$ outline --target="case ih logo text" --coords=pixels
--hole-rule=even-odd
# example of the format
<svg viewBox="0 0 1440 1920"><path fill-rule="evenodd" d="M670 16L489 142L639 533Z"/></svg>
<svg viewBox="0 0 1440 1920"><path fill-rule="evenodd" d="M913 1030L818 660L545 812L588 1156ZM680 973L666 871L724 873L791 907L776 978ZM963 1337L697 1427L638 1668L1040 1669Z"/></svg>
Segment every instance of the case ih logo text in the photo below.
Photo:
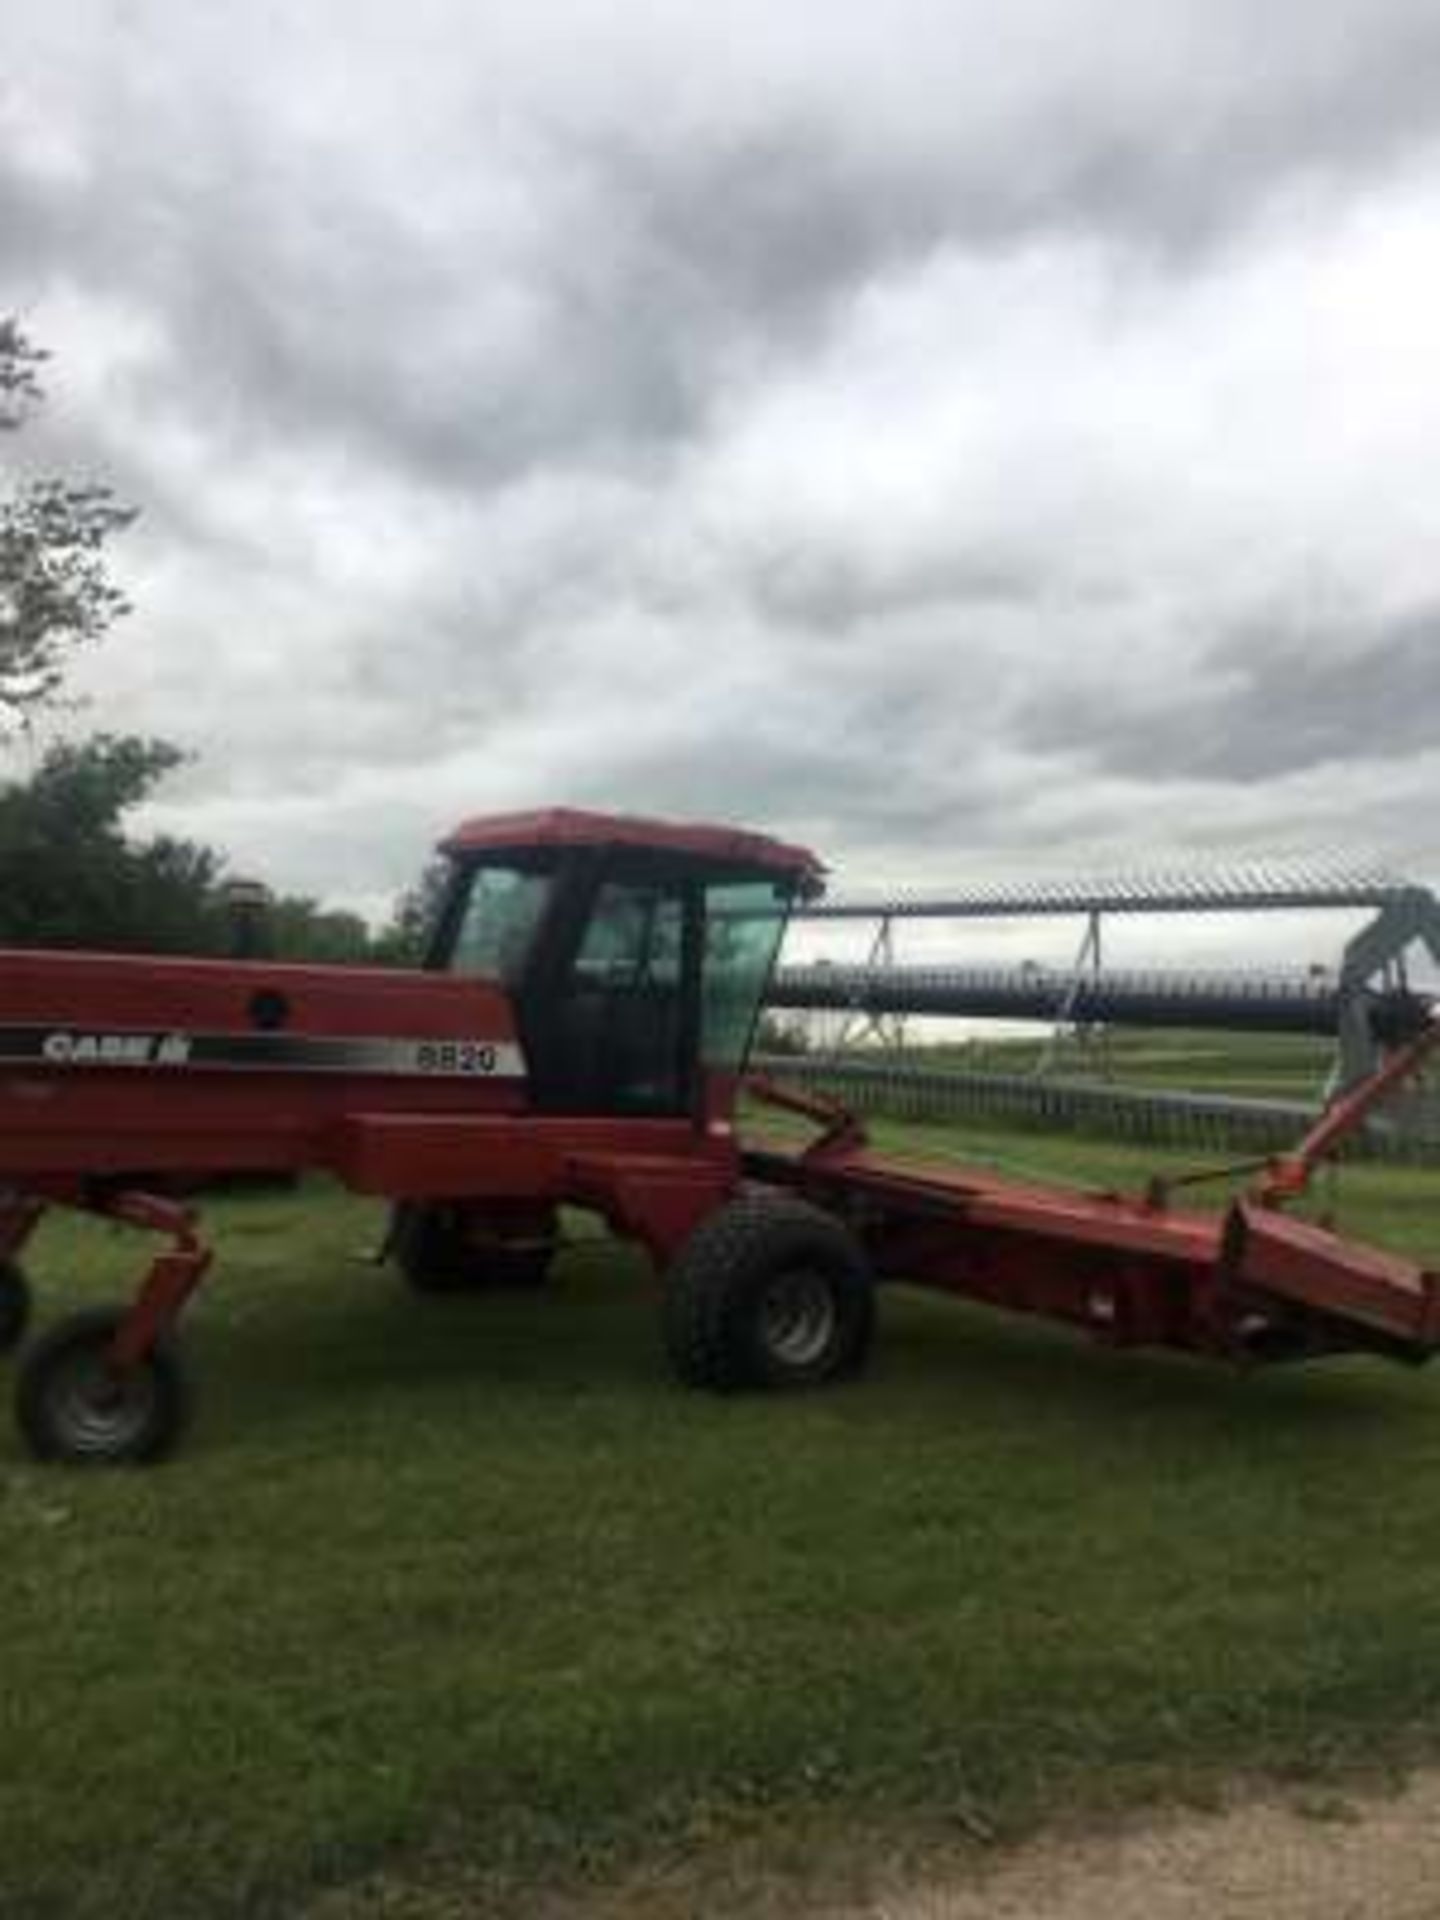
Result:
<svg viewBox="0 0 1440 1920"><path fill-rule="evenodd" d="M45 1060L58 1064L85 1065L166 1065L183 1064L190 1058L191 1040L184 1034L105 1034L75 1033L61 1030L50 1034L43 1041L42 1052Z"/></svg>

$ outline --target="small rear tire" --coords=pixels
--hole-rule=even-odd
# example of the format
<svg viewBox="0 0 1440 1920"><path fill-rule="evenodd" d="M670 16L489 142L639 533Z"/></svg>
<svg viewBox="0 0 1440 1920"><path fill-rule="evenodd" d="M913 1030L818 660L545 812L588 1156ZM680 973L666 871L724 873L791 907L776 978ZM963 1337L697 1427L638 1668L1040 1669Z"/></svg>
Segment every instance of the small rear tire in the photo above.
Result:
<svg viewBox="0 0 1440 1920"><path fill-rule="evenodd" d="M497 1236L478 1236L460 1207L442 1204L402 1203L396 1210L389 1241L389 1251L410 1289L423 1294L450 1294L492 1290L534 1290L545 1283L553 1259L554 1247L545 1240L507 1242Z"/></svg>
<svg viewBox="0 0 1440 1920"><path fill-rule="evenodd" d="M118 1373L108 1362L109 1349L126 1316L123 1309L96 1309L73 1315L50 1329L35 1343L24 1361L17 1384L16 1409L21 1432L37 1460L80 1465L135 1464L157 1461L172 1450L185 1427L189 1410L189 1394L184 1372L172 1343L162 1337L135 1366Z"/></svg>
<svg viewBox="0 0 1440 1920"><path fill-rule="evenodd" d="M668 1275L664 1313L664 1337L672 1368L683 1383L718 1391L819 1386L859 1372L867 1359L874 1328L873 1284L868 1262L853 1234L836 1218L790 1195L762 1192L737 1197L701 1222L674 1262Z"/></svg>
<svg viewBox="0 0 1440 1920"><path fill-rule="evenodd" d="M9 1260L0 1260L0 1353L10 1352L21 1343L30 1321L32 1305L32 1292L26 1276L18 1264Z"/></svg>

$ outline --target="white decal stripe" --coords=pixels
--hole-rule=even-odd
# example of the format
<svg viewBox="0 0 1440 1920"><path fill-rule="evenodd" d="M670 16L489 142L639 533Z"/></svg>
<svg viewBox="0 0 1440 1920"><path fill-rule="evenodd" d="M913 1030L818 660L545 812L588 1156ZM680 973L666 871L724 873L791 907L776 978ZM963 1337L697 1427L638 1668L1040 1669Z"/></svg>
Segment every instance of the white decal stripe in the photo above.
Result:
<svg viewBox="0 0 1440 1920"><path fill-rule="evenodd" d="M0 1025L0 1062L64 1069L143 1069L171 1072L252 1072L373 1074L427 1079L524 1080L528 1072L519 1044L467 1036L413 1038L317 1036L287 1032L197 1033L179 1029L92 1029Z"/></svg>

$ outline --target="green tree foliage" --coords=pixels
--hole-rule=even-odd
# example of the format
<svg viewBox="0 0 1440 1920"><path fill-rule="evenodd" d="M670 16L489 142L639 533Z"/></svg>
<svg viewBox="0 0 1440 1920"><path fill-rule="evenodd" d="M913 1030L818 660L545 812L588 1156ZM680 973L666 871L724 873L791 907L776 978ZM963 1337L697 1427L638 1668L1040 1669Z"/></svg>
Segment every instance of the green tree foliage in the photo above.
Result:
<svg viewBox="0 0 1440 1920"><path fill-rule="evenodd" d="M32 778L0 786L0 945L228 955L236 951L236 925L224 882L223 858L211 848L164 834L138 840L126 834L126 820L185 757L167 742L101 734L81 743L61 743L48 750ZM262 910L257 951L269 959L327 964L406 964L409 954L390 950L385 934L375 941L362 917L301 896L281 894Z"/></svg>
<svg viewBox="0 0 1440 1920"><path fill-rule="evenodd" d="M787 1018L767 1010L760 1014L754 1042L755 1052L776 1056L794 1056L810 1051L809 1035L802 1018L793 1017Z"/></svg>
<svg viewBox="0 0 1440 1920"><path fill-rule="evenodd" d="M163 741L104 735L51 747L30 779L0 785L0 945L224 955L237 951L237 927L224 881L224 859L212 848L164 834L138 840L126 832L127 818L185 758L176 747ZM407 964L411 954L391 947L388 933L375 940L360 915L328 908L311 898L280 894L261 911L258 954L277 960L333 964Z"/></svg>
<svg viewBox="0 0 1440 1920"><path fill-rule="evenodd" d="M363 964L375 958L368 926L360 916L343 910L326 909L319 903L307 897L282 895L273 900L265 916L265 935L268 953L276 959L332 964Z"/></svg>
<svg viewBox="0 0 1440 1920"><path fill-rule="evenodd" d="M422 964L429 941L436 925L451 872L450 861L437 857L426 864L416 885L402 893L396 903L392 919L374 939L371 957L379 964L395 966L418 966Z"/></svg>
<svg viewBox="0 0 1440 1920"><path fill-rule="evenodd" d="M0 944L219 954L236 950L237 920L222 883L223 858L209 847L163 835L137 841L126 834L126 819L185 757L177 748L160 740L102 735L49 748L31 777L0 784ZM106 543L136 517L105 485L63 479L15 477L0 495L0 738L14 733L57 698L75 647L97 639L130 608L107 572ZM357 915L326 910L312 899L282 896L266 912L261 944L274 958L344 963L374 958L368 927ZM0 316L0 436L17 434L44 399L41 370L49 358L12 317Z"/></svg>
<svg viewBox="0 0 1440 1920"><path fill-rule="evenodd" d="M108 576L105 549L110 537L133 521L134 511L119 504L108 486L42 477L20 482L0 498L0 730L13 727L57 698L72 649L101 635L129 607ZM38 371L48 356L30 341L14 318L0 317L0 433L14 434L44 397Z"/></svg>
<svg viewBox="0 0 1440 1920"><path fill-rule="evenodd" d="M101 735L84 742L52 746L31 778L0 788L0 944L202 953L224 951L228 932L216 888L221 861L210 849L164 835L138 842L126 839L124 819L184 757L174 747L159 741Z"/></svg>

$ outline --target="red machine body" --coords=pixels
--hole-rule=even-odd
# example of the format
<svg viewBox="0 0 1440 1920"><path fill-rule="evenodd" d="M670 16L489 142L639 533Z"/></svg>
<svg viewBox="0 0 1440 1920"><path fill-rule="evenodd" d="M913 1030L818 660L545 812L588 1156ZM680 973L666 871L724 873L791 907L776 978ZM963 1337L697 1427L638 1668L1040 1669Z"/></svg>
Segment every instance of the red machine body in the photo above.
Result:
<svg viewBox="0 0 1440 1920"><path fill-rule="evenodd" d="M74 1205L169 1235L130 1307L65 1323L37 1343L20 1375L20 1423L37 1454L68 1459L153 1458L174 1441L180 1400L169 1332L211 1258L179 1193L215 1174L327 1170L357 1190L397 1201L393 1245L416 1286L543 1272L561 1205L590 1208L667 1273L667 1337L681 1377L702 1385L813 1384L854 1368L868 1344L872 1282L898 1278L1065 1320L1106 1341L1266 1360L1361 1349L1421 1360L1440 1342L1436 1276L1282 1214L1311 1169L1436 1042L1430 1029L1221 1218L1178 1210L1160 1186L1132 1198L1026 1185L973 1169L905 1164L873 1154L849 1115L770 1086L755 1091L814 1120L819 1136L801 1151L738 1144L734 1094L791 901L821 881L813 855L752 833L557 810L466 822L445 844L455 869L425 970L383 970L55 953L0 953L0 1346L20 1338L28 1299L15 1259L47 1203Z"/></svg>
<svg viewBox="0 0 1440 1920"><path fill-rule="evenodd" d="M1175 1208L1163 1188L1135 1196L1040 1186L960 1165L902 1162L871 1152L860 1136L828 1144L824 1138L801 1155L750 1154L749 1171L856 1220L877 1274L1070 1323L1106 1345L1176 1349L1246 1362L1296 1360L1343 1352L1372 1352L1415 1363L1429 1358L1440 1341L1440 1274L1280 1211L1282 1199L1294 1196L1290 1161L1264 1172L1256 1187L1222 1215Z"/></svg>
<svg viewBox="0 0 1440 1920"><path fill-rule="evenodd" d="M524 1107L523 1065L510 1002L487 984L434 974L76 953L0 952L0 1149L5 1177L74 1173L284 1171L324 1163L332 1150L336 1128L357 1113L414 1112L418 1080L426 1112L463 1114L517 1112Z"/></svg>
<svg viewBox="0 0 1440 1920"><path fill-rule="evenodd" d="M523 1052L508 997L490 982L436 973L38 952L0 955L0 1004L21 1017L0 1027L0 1162L6 1182L57 1195L129 1187L166 1191L232 1173L331 1172L358 1191L396 1199L593 1201L601 1163L624 1162L632 1177L612 1176L628 1229L660 1254L674 1249L668 1195L694 1179L709 1199L735 1179L737 1156L731 1130L696 1127L690 1117L552 1116L530 1112ZM624 1197L643 1173L658 1187L654 1219L635 1218ZM257 1029L252 1012L258 994L267 1022L283 1001L284 1025Z"/></svg>

